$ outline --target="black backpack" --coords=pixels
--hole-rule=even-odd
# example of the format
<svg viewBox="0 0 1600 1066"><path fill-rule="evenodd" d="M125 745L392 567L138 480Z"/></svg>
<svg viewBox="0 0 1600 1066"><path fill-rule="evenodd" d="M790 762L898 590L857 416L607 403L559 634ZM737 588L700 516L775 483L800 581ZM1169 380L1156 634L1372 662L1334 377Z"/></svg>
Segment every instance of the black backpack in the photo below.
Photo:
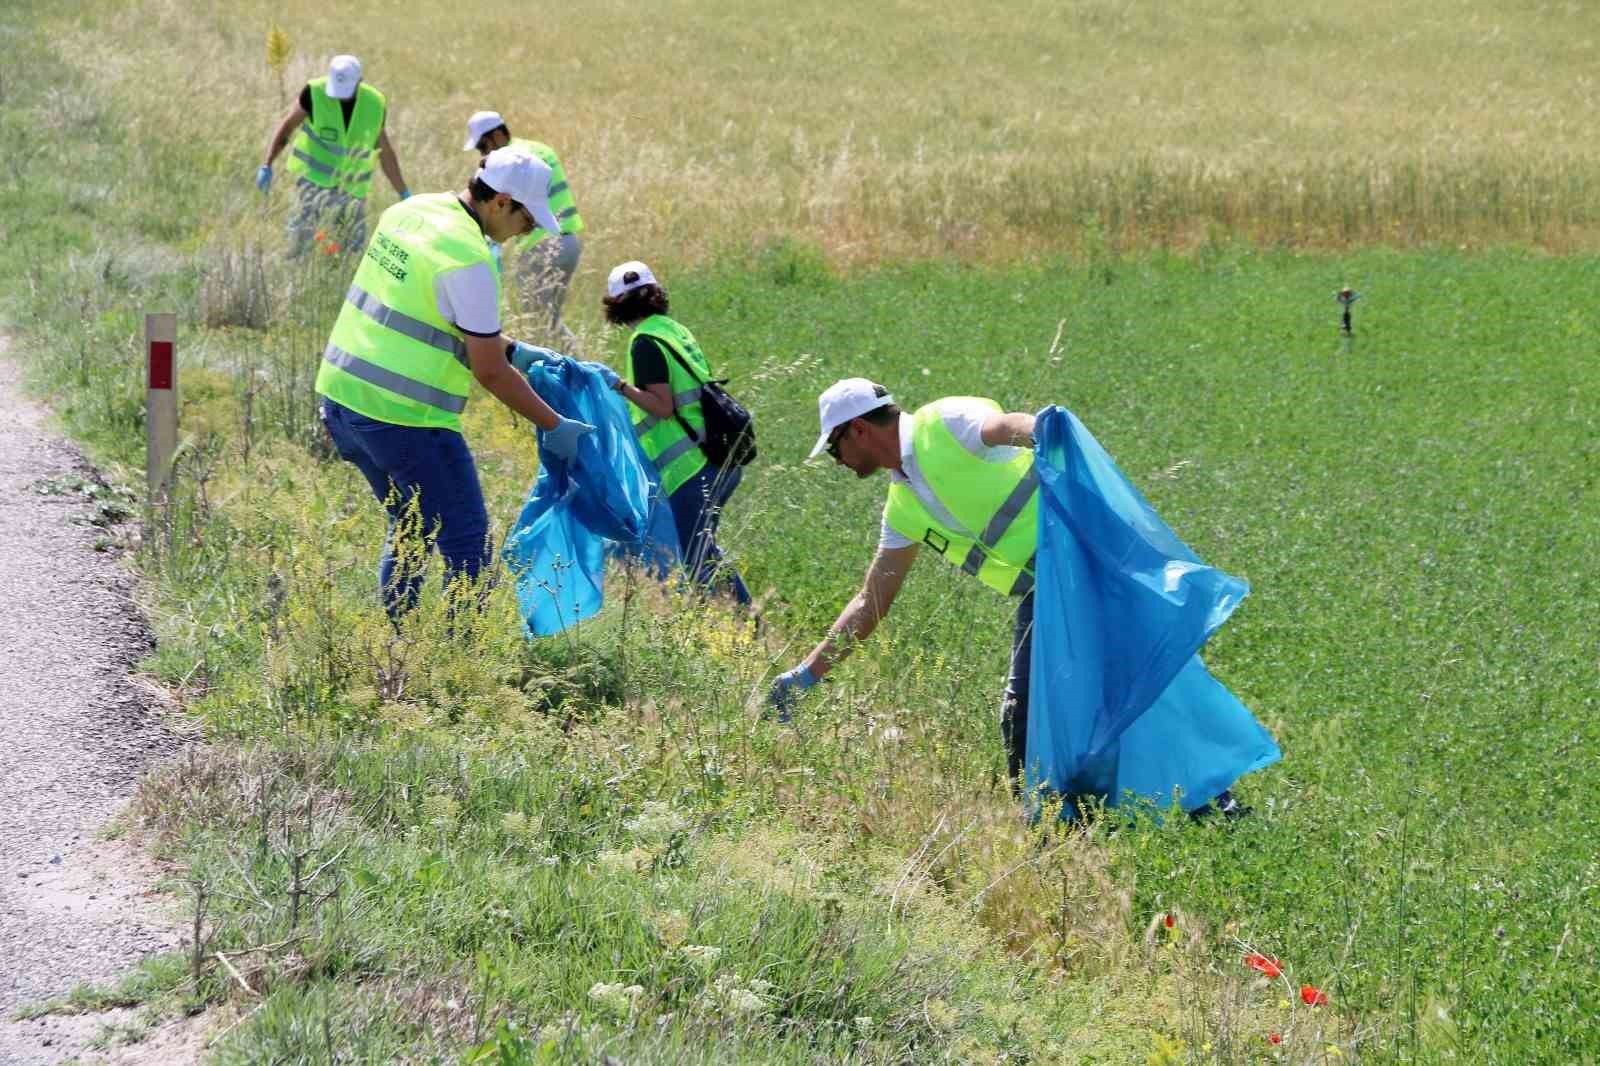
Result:
<svg viewBox="0 0 1600 1066"><path fill-rule="evenodd" d="M757 456L753 420L748 410L722 387L728 379L701 380L694 370L670 344L662 344L691 376L701 383L701 404L705 427L703 436L697 434L677 409L673 413L690 438L696 440L709 463L720 468L746 465Z"/></svg>

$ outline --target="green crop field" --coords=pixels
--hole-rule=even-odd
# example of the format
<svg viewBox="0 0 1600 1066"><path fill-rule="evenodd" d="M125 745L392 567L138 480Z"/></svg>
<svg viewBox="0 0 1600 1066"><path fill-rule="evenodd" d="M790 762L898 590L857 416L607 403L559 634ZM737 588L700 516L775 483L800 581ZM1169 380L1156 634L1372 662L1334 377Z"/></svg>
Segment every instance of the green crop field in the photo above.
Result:
<svg viewBox="0 0 1600 1066"><path fill-rule="evenodd" d="M1592 785L1600 749L1600 310L1600 193L1594 65L1600 18L1579 3L1271 5L1247 2L954 5L585 5L534 13L403 12L382 4L20 2L0 16L0 323L66 426L123 486L142 485L142 313L178 311L185 441L173 506L121 528L160 644L144 668L183 702L205 742L146 782L126 823L172 863L171 898L204 913L203 942L47 1009L138 1003L150 1019L209 1009L229 1031L209 1051L216 1062L675 1062L1550 1063L1600 1059L1600 871ZM394 138L413 189L447 188L467 173L460 129L471 110L494 105L561 150L590 231L570 307L585 355L619 364L622 344L597 314L604 270L636 254L660 268L674 307L757 414L762 453L728 508L722 540L761 601L765 632L618 571L601 616L559 637L526 643L504 584L480 619L451 622L434 592L398 633L374 603L380 513L353 467L329 459L313 433L310 379L351 268L343 258L284 259L283 190L264 203L249 181L284 96L345 48L396 101ZM1249 580L1252 595L1205 652L1208 664L1277 736L1284 761L1238 785L1254 815L1229 827L1139 816L1081 832L1028 824L1007 790L995 718L1009 644L1009 604L933 561L922 562L880 632L803 704L793 729L760 718L770 677L798 661L856 589L875 545L884 484L803 459L815 435L817 391L858 373L885 383L907 408L948 394L985 394L1012 410L1070 406L1200 558ZM515 516L536 470L531 436L482 395L466 420L498 532ZM1363 294L1345 338L1333 294L1346 284ZM280 76L265 60L273 24L292 44ZM1282 960L1276 980L1242 964L1255 951Z"/></svg>

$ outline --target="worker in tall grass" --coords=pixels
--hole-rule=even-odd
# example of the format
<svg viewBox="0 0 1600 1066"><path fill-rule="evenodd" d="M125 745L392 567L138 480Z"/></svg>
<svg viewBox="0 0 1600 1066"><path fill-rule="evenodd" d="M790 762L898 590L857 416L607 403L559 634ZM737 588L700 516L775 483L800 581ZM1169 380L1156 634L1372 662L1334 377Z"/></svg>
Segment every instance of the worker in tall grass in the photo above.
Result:
<svg viewBox="0 0 1600 1066"><path fill-rule="evenodd" d="M843 608L827 635L800 664L775 679L768 702L782 720L788 721L800 697L865 640L888 613L923 545L1000 593L1017 598L1010 666L1001 701L1000 730L1013 787L1019 789L1026 762L1034 608L1034 574L1039 490L1034 469L1034 414L1004 411L990 399L951 396L923 406L912 415L902 411L886 388L861 377L836 382L819 396L820 434L809 458L824 452L862 479L889 470L890 486L882 517L878 548L859 593ZM1213 798L1216 809L1229 817L1243 810L1226 789Z"/></svg>
<svg viewBox="0 0 1600 1066"><path fill-rule="evenodd" d="M701 385L713 377L708 361L691 331L669 316L669 295L645 263L629 260L611 269L602 303L605 316L612 325L633 328L629 344L627 376L620 390L630 403L635 433L660 474L661 490L671 510L678 535L680 556L695 583L731 595L740 605L750 605L751 597L737 570L725 564L716 536L723 508L742 479L743 467L731 464L724 468L710 462L699 445L706 425L701 408Z"/></svg>
<svg viewBox="0 0 1600 1066"><path fill-rule="evenodd" d="M585 228L559 156L548 144L513 136L501 115L489 109L473 113L468 122L465 149L476 149L482 157L499 147L516 147L542 160L551 170L551 184L548 195L551 209L560 225L559 232L540 227L513 242L510 272L522 294L525 307L538 311L546 319L546 326L569 342L575 339L560 317L582 250L578 234Z"/></svg>
<svg viewBox="0 0 1600 1066"><path fill-rule="evenodd" d="M463 191L414 196L385 210L359 266L327 345L316 382L321 417L340 455L358 467L389 514L389 531L380 557L379 580L385 608L395 617L414 606L428 549L438 547L449 576L475 581L491 557L486 510L474 460L462 434L461 416L474 379L507 407L539 428L547 451L570 460L580 437L594 427L559 416L530 386L524 373L511 363L515 349L501 334L499 278L490 255L489 241L505 242L542 225L552 229L556 224L545 197L550 171L538 158L509 148L490 153Z"/></svg>
<svg viewBox="0 0 1600 1066"><path fill-rule="evenodd" d="M264 195L270 190L273 163L293 134L288 169L295 176L299 203L289 218L290 255L303 254L318 231L333 232L336 243L352 250L366 243L365 199L369 195L375 158L402 201L410 195L386 130L387 100L384 94L362 80L362 66L354 55L337 55L331 60L328 75L310 80L274 131L256 175L256 185Z"/></svg>

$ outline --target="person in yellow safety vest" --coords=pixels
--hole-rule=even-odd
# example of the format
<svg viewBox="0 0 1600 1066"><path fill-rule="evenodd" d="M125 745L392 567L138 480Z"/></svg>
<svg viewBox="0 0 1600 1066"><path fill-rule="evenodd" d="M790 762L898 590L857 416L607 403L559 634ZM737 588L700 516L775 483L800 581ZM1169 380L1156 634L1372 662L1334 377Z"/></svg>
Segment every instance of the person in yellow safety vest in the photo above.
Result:
<svg viewBox="0 0 1600 1066"><path fill-rule="evenodd" d="M441 552L449 575L476 579L490 557L487 514L473 458L462 436L460 416L475 380L507 407L536 425L547 451L570 460L581 437L595 427L560 416L530 388L521 359L551 354L505 342L499 323L499 283L487 242L508 240L554 220L545 200L549 171L540 160L510 148L489 154L464 191L414 196L385 210L358 267L332 331L315 384L322 420L341 457L357 466L389 514L389 532L380 558L379 579L385 608L395 617L415 605L421 576L417 565L433 546ZM423 537L424 553L395 552L397 539Z"/></svg>
<svg viewBox="0 0 1600 1066"><path fill-rule="evenodd" d="M337 55L331 61L328 75L309 81L273 133L256 176L256 186L265 195L270 189L274 161L293 135L287 168L295 177L299 203L289 219L290 255L302 255L320 230L330 233L329 250L352 252L366 244L365 200L370 190L375 158L402 201L410 195L385 126L387 103L385 95L363 81L360 61L351 55Z"/></svg>
<svg viewBox="0 0 1600 1066"><path fill-rule="evenodd" d="M725 564L715 537L723 508L742 479L743 466L729 464L725 469L709 462L698 441L706 426L700 400L702 385L713 377L709 364L693 333L668 315L669 297L648 266L637 260L616 265L608 276L607 293L602 302L606 319L613 325L634 328L629 343L627 382L618 390L629 400L635 435L660 474L660 490L673 514L680 556L693 581L707 588L722 588L743 606L753 601L738 571Z"/></svg>
<svg viewBox="0 0 1600 1066"><path fill-rule="evenodd" d="M836 382L819 396L821 431L810 458L824 452L862 479L887 468L891 483L883 514L878 548L860 591L840 613L829 633L798 666L776 678L767 699L782 721L788 721L799 698L872 633L891 608L906 575L924 545L1002 594L1019 597L1009 672L1001 702L1000 729L1013 789L1018 787L1025 762L1032 640L1034 559L1037 540L1038 489L1034 469L1034 414L1004 411L990 399L947 396L907 414L898 407L886 388L861 377ZM1214 798L1215 808L1228 817L1244 811L1227 791Z"/></svg>
<svg viewBox="0 0 1600 1066"><path fill-rule="evenodd" d="M570 342L574 337L561 320L562 309L581 254L579 234L585 229L564 169L556 152L545 143L513 137L499 112L483 109L470 116L464 150L477 150L481 156L500 147L518 147L543 160L551 170L550 207L560 224L558 232L541 227L514 242L512 268L526 307L544 315L548 328Z"/></svg>

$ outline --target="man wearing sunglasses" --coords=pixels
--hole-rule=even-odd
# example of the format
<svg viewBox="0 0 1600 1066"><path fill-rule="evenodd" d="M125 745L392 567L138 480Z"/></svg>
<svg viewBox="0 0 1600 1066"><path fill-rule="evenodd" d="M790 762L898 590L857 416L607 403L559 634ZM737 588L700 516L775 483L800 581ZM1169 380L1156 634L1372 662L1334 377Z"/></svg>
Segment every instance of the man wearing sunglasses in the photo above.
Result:
<svg viewBox="0 0 1600 1066"><path fill-rule="evenodd" d="M821 431L810 457L824 453L862 479L887 468L891 483L883 514L879 546L860 591L842 611L826 636L799 665L777 678L768 697L780 720L788 721L798 698L871 634L888 612L912 564L924 546L1001 593L1018 598L1010 668L1001 702L1000 728L1013 788L1020 788L1026 756L1039 498L1034 465L1034 414L1004 411L990 399L951 396L925 405L912 414L902 412L886 388L861 377L838 381L819 397ZM1212 801L1225 817L1235 817L1244 810L1226 789Z"/></svg>
<svg viewBox="0 0 1600 1066"><path fill-rule="evenodd" d="M1033 482L1033 414L1004 412L990 400L955 396L926 405L913 415L902 412L886 388L861 377L837 382L819 396L821 431L810 457L824 453L862 479L887 468L891 480L877 550L860 591L843 609L827 635L800 664L777 679L768 698L782 720L788 720L797 699L870 635L887 614L923 544L1003 593L1019 597L1012 668L1002 705L1001 730L1013 779L1021 773L1026 729L1029 650L1031 646L1033 521L1037 506ZM968 530L982 530L983 548Z"/></svg>
<svg viewBox="0 0 1600 1066"><path fill-rule="evenodd" d="M316 381L321 417L340 455L357 466L389 513L390 527L378 568L384 607L395 617L416 603L420 568L397 564L396 536L419 535L443 555L449 576L475 580L491 555L486 511L473 458L462 436L461 416L474 381L539 429L543 446L551 453L570 460L589 425L561 417L532 390L524 373L509 363L514 347L501 333L499 283L488 241L502 242L556 222L548 205L549 168L526 152L503 148L487 155L464 191L413 196L385 210L363 256L331 334Z"/></svg>

